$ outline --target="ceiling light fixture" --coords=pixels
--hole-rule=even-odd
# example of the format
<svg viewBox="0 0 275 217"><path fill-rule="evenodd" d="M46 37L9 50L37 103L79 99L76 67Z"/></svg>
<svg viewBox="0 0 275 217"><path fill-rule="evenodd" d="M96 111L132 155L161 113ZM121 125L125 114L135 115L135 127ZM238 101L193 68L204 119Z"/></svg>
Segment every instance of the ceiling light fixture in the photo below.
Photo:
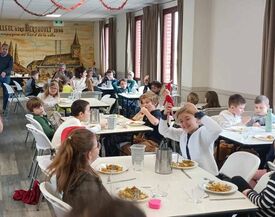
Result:
<svg viewBox="0 0 275 217"><path fill-rule="evenodd" d="M55 17L53 18L61 17L61 14L49 14L45 16L48 17Z"/></svg>
<svg viewBox="0 0 275 217"><path fill-rule="evenodd" d="M124 7L128 1L129 0L126 0L123 2L122 3L120 6L116 7L112 7L108 5L102 0L100 0L100 1L105 8L112 11L116 10L120 10L124 8Z"/></svg>

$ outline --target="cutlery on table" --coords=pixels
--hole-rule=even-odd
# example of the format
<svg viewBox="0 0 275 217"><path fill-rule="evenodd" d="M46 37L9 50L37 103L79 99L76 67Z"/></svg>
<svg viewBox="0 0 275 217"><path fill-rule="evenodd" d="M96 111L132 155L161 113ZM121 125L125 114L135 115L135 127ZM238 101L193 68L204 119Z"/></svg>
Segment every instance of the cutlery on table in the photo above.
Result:
<svg viewBox="0 0 275 217"><path fill-rule="evenodd" d="M131 179L126 179L113 181L109 182L107 180L107 184L119 183L122 182L135 180L137 178L129 178Z"/></svg>
<svg viewBox="0 0 275 217"><path fill-rule="evenodd" d="M183 169L180 170L190 179L192 179L192 177Z"/></svg>

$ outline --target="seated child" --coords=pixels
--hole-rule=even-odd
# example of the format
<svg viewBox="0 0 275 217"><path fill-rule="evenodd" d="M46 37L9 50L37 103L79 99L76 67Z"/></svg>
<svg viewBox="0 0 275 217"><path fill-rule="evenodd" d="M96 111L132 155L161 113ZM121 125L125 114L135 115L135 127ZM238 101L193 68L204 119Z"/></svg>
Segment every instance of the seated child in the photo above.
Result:
<svg viewBox="0 0 275 217"><path fill-rule="evenodd" d="M179 142L181 151L184 158L193 160L198 162L200 166L207 171L214 175L218 175L218 168L216 162L214 158L214 142L218 137L222 130L220 126L213 120L202 112L199 112L193 103L187 103L177 111L175 117L177 121L181 128L168 127L167 122L167 114L171 114L172 110L171 104L167 104L166 106L159 124L159 131L163 136Z"/></svg>
<svg viewBox="0 0 275 217"><path fill-rule="evenodd" d="M34 98L29 99L26 105L27 109L33 114L33 118L37 121L39 122L39 123L42 127L44 132L50 140L51 140L54 134L55 130L51 123L47 117L43 106L43 103L40 98L36 97L32 97Z"/></svg>
<svg viewBox="0 0 275 217"><path fill-rule="evenodd" d="M153 131L149 131L138 135L134 140L134 144L142 144L146 145L145 151L150 152L154 152L158 145L161 141L163 137L159 132L158 128L159 120L161 116L161 113L159 109L155 109L158 103L158 96L155 94L151 92L147 92L141 96L140 99L141 108L139 112L133 117L133 120L142 120L144 121L146 126L153 128ZM130 154L130 145L125 145L122 147L122 151L128 154Z"/></svg>
<svg viewBox="0 0 275 217"><path fill-rule="evenodd" d="M26 96L37 96L40 92L42 90L41 88L36 86L36 81L37 81L39 76L39 72L37 71L32 71L31 73L31 77L26 83L26 87L25 92Z"/></svg>
<svg viewBox="0 0 275 217"><path fill-rule="evenodd" d="M199 100L198 94L194 92L190 92L187 96L187 102L189 102L195 105L198 104Z"/></svg>
<svg viewBox="0 0 275 217"><path fill-rule="evenodd" d="M246 101L242 96L238 94L234 94L229 97L228 104L228 110L221 111L217 119L217 121L220 125L221 127L226 128L233 126L241 125L245 125L250 121L250 117L242 117L241 115L244 111L246 103Z"/></svg>
<svg viewBox="0 0 275 217"><path fill-rule="evenodd" d="M67 78L65 78L65 79L61 81L62 85L62 93L72 93L73 92L73 88L70 84L70 80Z"/></svg>
<svg viewBox="0 0 275 217"><path fill-rule="evenodd" d="M52 145L57 149L60 147L61 143L61 135L64 129L68 127L77 126L82 126L84 125L80 122L89 122L90 118L90 107L89 102L88 102L84 100L77 100L73 102L71 108L71 114L72 116L70 117L59 126L54 135L52 141ZM91 130L89 131L95 132L99 131L101 128L99 124L94 127L88 129Z"/></svg>
<svg viewBox="0 0 275 217"><path fill-rule="evenodd" d="M256 97L254 103L255 103L254 114L251 119L247 124L247 126L264 126L265 124L265 117L267 113L267 111L270 107L269 103L269 99L265 96L264 95L260 95ZM274 124L275 120L275 116L273 113L272 115L272 121Z"/></svg>
<svg viewBox="0 0 275 217"><path fill-rule="evenodd" d="M132 90L134 86L134 80L128 80L122 79L118 81L115 81L112 83L114 90L116 94L123 93L133 92L132 91ZM130 109L129 110L131 114L133 113L135 114L137 109L137 103L136 103L131 100L124 100L119 94L118 96L118 103L122 108L123 109L122 113L124 116L127 112L126 113L126 109Z"/></svg>

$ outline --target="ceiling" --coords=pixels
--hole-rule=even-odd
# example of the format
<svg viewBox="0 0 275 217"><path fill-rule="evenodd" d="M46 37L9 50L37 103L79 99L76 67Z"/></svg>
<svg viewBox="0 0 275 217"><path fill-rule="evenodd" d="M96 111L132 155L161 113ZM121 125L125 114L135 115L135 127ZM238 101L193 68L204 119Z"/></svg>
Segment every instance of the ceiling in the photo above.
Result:
<svg viewBox="0 0 275 217"><path fill-rule="evenodd" d="M104 8L99 0L85 0L84 4L76 9L72 11L68 12L63 10L59 10L54 13L63 15L58 18L38 17L30 14L26 12L13 1L15 0L0 0L0 5L1 9L0 14L0 19L24 19L47 20L55 20L57 19L69 21L87 21L96 20L116 15L117 14L129 11L134 11L139 10L145 6L164 1L152 0L128 0L123 10L115 11L110 11ZM19 3L29 10L36 13L42 14L53 10L55 7L50 0L17 0ZM70 7L80 1L78 0L55 0L60 3L66 7ZM112 7L119 7L124 0L104 0L105 3Z"/></svg>

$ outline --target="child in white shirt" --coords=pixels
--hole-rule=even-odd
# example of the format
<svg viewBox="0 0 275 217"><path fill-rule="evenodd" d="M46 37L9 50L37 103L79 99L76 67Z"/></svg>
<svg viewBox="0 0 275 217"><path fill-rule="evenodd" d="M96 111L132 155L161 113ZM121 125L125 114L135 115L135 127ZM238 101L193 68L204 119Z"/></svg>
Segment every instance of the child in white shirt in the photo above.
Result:
<svg viewBox="0 0 275 217"><path fill-rule="evenodd" d="M176 119L181 128L168 127L167 122L167 114L172 114L172 108L171 104L167 104L165 110L164 110L162 119L160 119L159 128L159 132L164 136L176 141L180 142L180 147L182 154L184 158L193 160L199 163L199 166L206 170L214 175L218 175L218 168L214 158L214 142L218 137L222 130L220 126L213 120L202 112L198 112L198 111L194 104L190 103L186 103L182 108L177 111L176 115Z"/></svg>
<svg viewBox="0 0 275 217"><path fill-rule="evenodd" d="M242 125L246 125L250 120L250 117L242 117L241 115L244 111L246 103L246 101L242 96L238 94L234 94L229 97L228 104L228 110L221 111L217 119L217 121L223 129L224 128L228 128L232 126Z"/></svg>

